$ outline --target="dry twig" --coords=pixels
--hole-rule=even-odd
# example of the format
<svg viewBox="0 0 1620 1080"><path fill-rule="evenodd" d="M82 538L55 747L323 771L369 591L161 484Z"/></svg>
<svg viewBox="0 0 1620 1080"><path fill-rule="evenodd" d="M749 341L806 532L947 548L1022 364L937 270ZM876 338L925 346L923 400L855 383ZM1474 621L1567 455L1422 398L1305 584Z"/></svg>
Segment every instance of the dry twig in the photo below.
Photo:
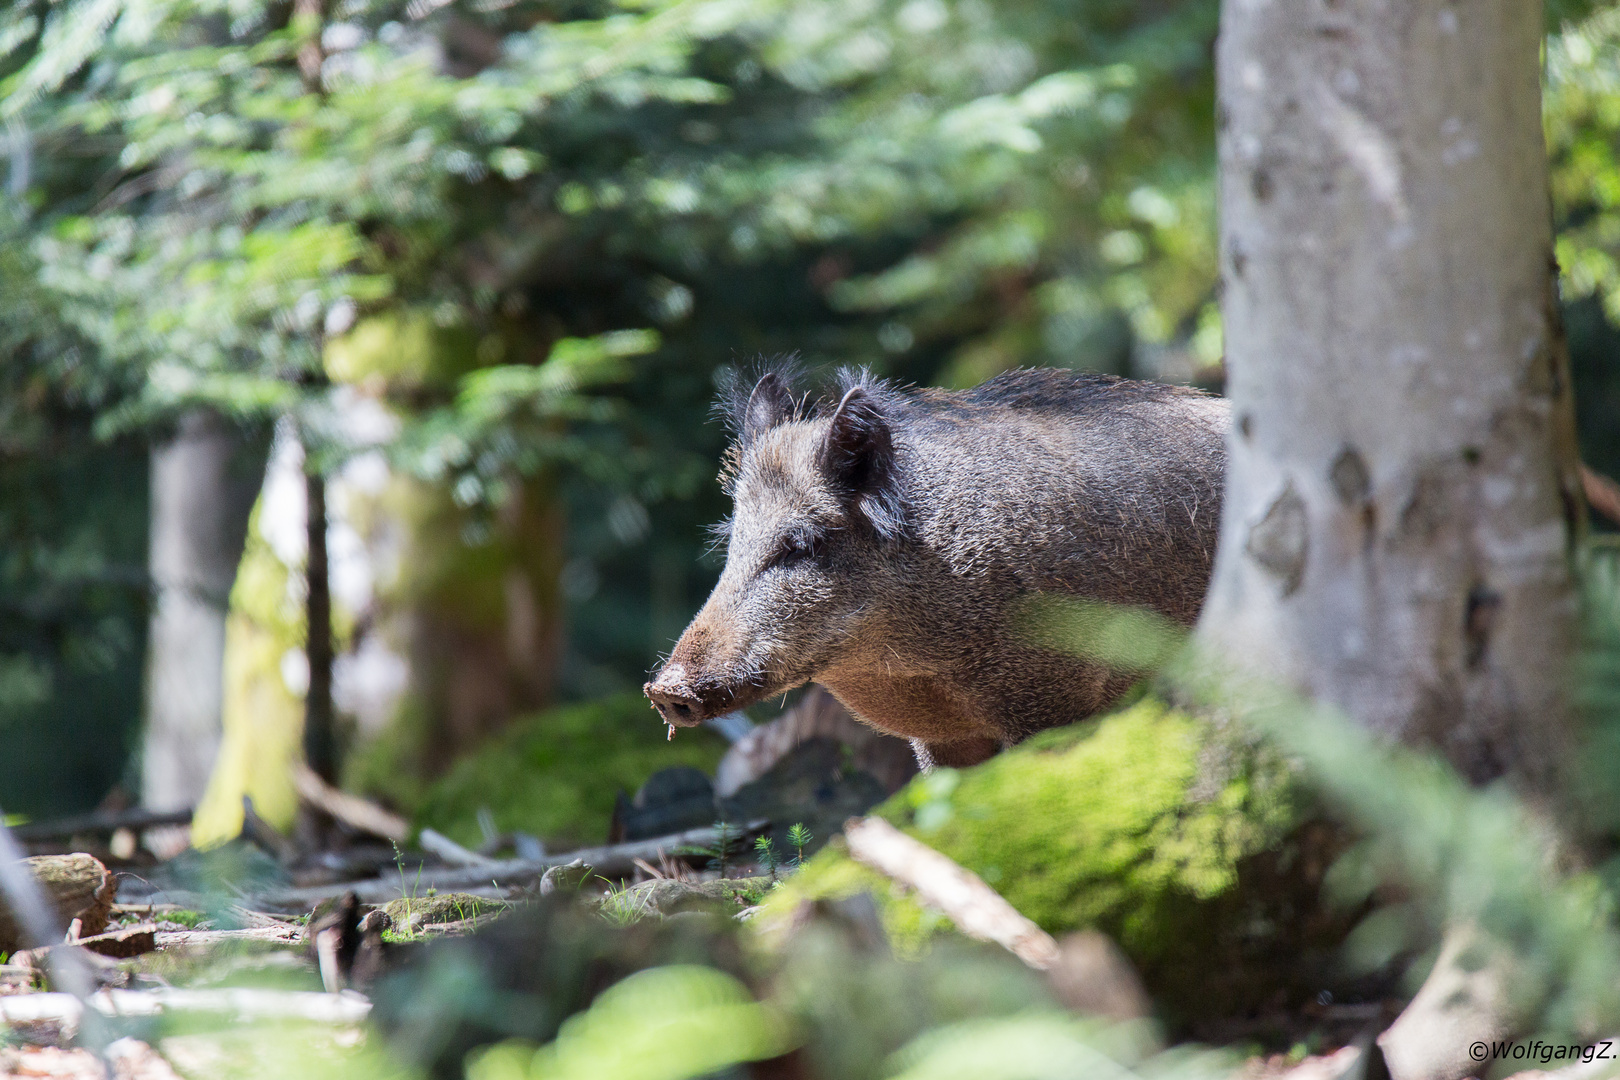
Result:
<svg viewBox="0 0 1620 1080"><path fill-rule="evenodd" d="M300 761L291 767L291 780L298 795L304 802L354 829L398 843L407 843L410 833L409 823L403 818L363 798L341 791L325 781L306 764Z"/></svg>
<svg viewBox="0 0 1620 1080"><path fill-rule="evenodd" d="M1029 966L1043 971L1053 965L1059 957L1059 947L1052 937L1022 914L977 876L938 851L909 836L879 818L851 819L845 826L846 841L852 858L913 889L919 902L946 915L966 935L1002 945Z"/></svg>

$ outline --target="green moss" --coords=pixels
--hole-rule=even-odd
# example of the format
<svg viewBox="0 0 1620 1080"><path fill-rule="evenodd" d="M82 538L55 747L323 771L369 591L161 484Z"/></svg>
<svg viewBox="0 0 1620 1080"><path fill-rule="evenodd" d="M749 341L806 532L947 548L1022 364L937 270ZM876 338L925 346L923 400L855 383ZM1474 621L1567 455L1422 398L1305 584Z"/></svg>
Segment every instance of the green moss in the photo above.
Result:
<svg viewBox="0 0 1620 1080"><path fill-rule="evenodd" d="M774 886L767 877L723 879L700 882L689 882L666 879L655 879L628 886L610 889L597 904L598 913L615 925L624 926L647 919L694 911L709 911L729 915L760 903Z"/></svg>
<svg viewBox="0 0 1620 1080"><path fill-rule="evenodd" d="M1200 904L1229 893L1238 883L1240 861L1283 839L1298 818L1291 772L1273 754L1148 698L1100 720L1045 734L972 770L941 770L915 780L875 812L974 871L1029 917L1053 934L1092 925L1109 931L1139 961L1161 956L1186 934ZM901 948L915 949L945 924L879 876L853 863L839 844L814 857L766 906L769 913L788 911L804 898L838 898L869 890L879 899L886 926Z"/></svg>
<svg viewBox="0 0 1620 1080"><path fill-rule="evenodd" d="M392 930L389 936L394 940L409 940L420 935L430 926L466 922L500 914L511 909L512 905L507 902L463 893L453 892L419 897L401 897L389 902L384 908L392 923Z"/></svg>
<svg viewBox="0 0 1620 1080"><path fill-rule="evenodd" d="M425 777L425 751L433 735L432 718L422 692L411 690L402 696L389 723L351 748L342 764L341 780L343 789L362 794L412 817L422 804L432 782Z"/></svg>
<svg viewBox="0 0 1620 1080"><path fill-rule="evenodd" d="M539 836L555 848L605 842L617 790L635 791L654 771L671 766L690 765L712 773L725 749L724 740L706 729L684 730L671 742L657 715L640 695L621 695L593 702L555 708L517 721L457 764L428 790L417 813L418 824L433 827L463 844L476 845L482 837L475 819L480 806L489 807L499 831L524 831Z"/></svg>

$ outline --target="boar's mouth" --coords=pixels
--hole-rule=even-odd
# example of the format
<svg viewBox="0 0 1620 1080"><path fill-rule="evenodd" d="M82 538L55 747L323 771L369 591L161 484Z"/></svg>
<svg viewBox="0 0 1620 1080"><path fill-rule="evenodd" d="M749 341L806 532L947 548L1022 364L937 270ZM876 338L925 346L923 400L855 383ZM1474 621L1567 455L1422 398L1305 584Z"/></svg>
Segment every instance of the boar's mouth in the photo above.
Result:
<svg viewBox="0 0 1620 1080"><path fill-rule="evenodd" d="M670 664L643 686L643 692L666 723L679 727L690 727L754 703L765 696L763 683L749 682L730 684L691 682L681 664Z"/></svg>

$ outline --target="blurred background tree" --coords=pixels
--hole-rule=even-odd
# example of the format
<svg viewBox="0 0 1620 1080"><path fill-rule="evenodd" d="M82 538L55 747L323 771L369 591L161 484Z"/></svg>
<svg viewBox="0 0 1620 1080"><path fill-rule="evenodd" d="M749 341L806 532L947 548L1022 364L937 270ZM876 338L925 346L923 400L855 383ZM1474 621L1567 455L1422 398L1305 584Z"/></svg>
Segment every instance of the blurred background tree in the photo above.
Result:
<svg viewBox="0 0 1620 1080"><path fill-rule="evenodd" d="M300 723L311 678L305 643L304 507L289 478L307 470L327 496L340 726L350 782L408 807L452 758L530 709L634 689L707 591L717 568L701 527L725 511L712 477L724 433L706 419L717 375L758 355L797 351L809 365L868 364L904 381L968 386L1014 365L1054 364L1217 385L1221 347L1215 294L1213 0L995 4L974 0L668 0L618 4L556 0L62 0L31 0L0 14L8 166L0 330L5 336L4 458L8 605L52 589L66 550L86 552L72 567L123 567L121 582L58 592L56 621L0 640L0 713L20 736L0 792L6 809L45 813L94 804L118 775L134 794L146 618L147 448L201 409L225 419L245 447L280 432L231 602L220 713L241 718L235 761L256 762L253 730ZM1601 301L1612 238L1602 225L1620 56L1611 5L1551 10L1548 114L1582 404L1616 392ZM102 666L68 681L43 675L79 655L57 629L105 625ZM1583 415L1586 460L1612 473L1620 464L1613 409ZM98 765L71 783L25 765L33 737L47 758L69 743ZM63 480L64 445L85 456L85 481ZM31 498L48 502L56 524L20 516Z"/></svg>

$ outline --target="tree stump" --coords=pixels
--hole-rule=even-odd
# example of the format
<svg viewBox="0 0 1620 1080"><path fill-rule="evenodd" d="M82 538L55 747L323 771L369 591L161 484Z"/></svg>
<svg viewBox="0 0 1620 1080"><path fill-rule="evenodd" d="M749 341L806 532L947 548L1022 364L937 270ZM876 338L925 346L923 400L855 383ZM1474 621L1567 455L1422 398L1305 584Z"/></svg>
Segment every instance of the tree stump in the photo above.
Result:
<svg viewBox="0 0 1620 1080"><path fill-rule="evenodd" d="M31 857L25 860L35 878L52 900L64 930L75 918L80 921L80 937L86 937L101 933L108 925L117 882L98 859L85 853ZM22 931L8 906L0 901L0 952L10 953L37 943L22 941Z"/></svg>

